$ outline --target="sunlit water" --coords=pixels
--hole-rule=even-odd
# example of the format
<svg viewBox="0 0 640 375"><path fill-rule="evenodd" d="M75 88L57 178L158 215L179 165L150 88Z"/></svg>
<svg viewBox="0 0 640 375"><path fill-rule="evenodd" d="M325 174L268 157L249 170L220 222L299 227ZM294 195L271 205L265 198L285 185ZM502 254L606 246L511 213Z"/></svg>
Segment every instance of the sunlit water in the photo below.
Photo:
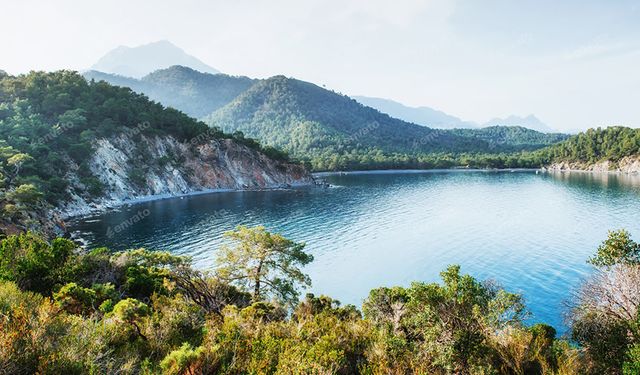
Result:
<svg viewBox="0 0 640 375"><path fill-rule="evenodd" d="M143 203L73 223L70 229L94 246L106 246L116 249L143 247L166 250L193 257L197 267L211 268L216 250L222 242L222 233L240 224L261 225L297 241L304 241L316 260L305 269L313 279L312 292L329 295L346 303L360 305L370 289L380 286L407 285L412 281L437 281L439 272L451 264L459 264L464 272L483 279L494 279L511 291L522 293L532 314L532 321L545 321L564 331L563 318L566 302L572 291L591 270L585 261L605 238L609 229L626 228L640 238L640 178L611 175L595 175L578 173L555 175L530 172L439 171L420 173L352 174L323 177L335 187L279 191L220 193Z"/></svg>

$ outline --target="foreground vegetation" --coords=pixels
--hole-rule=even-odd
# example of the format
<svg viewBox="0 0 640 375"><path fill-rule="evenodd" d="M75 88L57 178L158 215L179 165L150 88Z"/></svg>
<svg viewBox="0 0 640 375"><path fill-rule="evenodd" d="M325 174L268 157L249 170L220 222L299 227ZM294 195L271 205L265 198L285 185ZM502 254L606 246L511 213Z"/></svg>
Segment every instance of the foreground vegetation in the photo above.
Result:
<svg viewBox="0 0 640 375"><path fill-rule="evenodd" d="M29 233L3 239L0 246L0 374L76 374L93 373L238 374L242 373L385 374L546 374L613 373L637 374L640 367L640 351L638 309L640 277L640 246L623 231L612 233L591 261L597 268L596 275L582 286L571 313L572 337L581 348L557 338L554 328L543 324L525 325L526 309L520 296L506 291L494 283L462 274L458 266L452 266L441 273L442 283L414 283L407 287L379 288L372 290L360 310L325 296L306 295L302 301L298 301L300 287L311 283L300 267L312 261L304 246L261 228L240 228L227 234L228 244L219 253L216 272L208 273L193 269L188 258L140 249L115 253L103 248L84 253L68 240L57 239L49 243Z"/></svg>

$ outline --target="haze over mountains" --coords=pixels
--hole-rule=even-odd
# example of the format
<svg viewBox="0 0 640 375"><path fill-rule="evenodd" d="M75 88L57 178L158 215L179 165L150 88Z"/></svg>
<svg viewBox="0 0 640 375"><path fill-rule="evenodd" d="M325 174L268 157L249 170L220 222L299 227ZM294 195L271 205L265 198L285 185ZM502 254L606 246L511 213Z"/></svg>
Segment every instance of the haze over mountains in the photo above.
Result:
<svg viewBox="0 0 640 375"><path fill-rule="evenodd" d="M420 125L437 128L451 129L452 128L476 128L478 125L472 122L464 121L459 118L429 107L424 106L418 107L412 107L406 106L401 103L389 99L361 96L353 96L353 98L363 104L379 110L380 111L402 120Z"/></svg>
<svg viewBox="0 0 640 375"><path fill-rule="evenodd" d="M215 74L203 73L188 67L175 65L168 68L157 70L138 79L91 70L83 73L86 79L104 80L114 85L128 87L135 91L146 95L153 100L180 110L194 118L200 118L210 114L230 102L241 93L245 91L257 81L246 77L235 77L222 74Z"/></svg>
<svg viewBox="0 0 640 375"><path fill-rule="evenodd" d="M214 78L203 73L218 74L218 70L190 55L168 41L159 41L135 47L120 46L106 54L83 75L90 79L104 80L112 84L130 87L136 91L144 93L152 99L181 110L194 117L199 118L210 114L230 101L256 81L245 77L219 76ZM447 129L458 128L472 128L496 126L520 126L546 133L551 133L555 131L532 115L521 117L513 115L503 119L497 118L483 124L463 120L457 117L426 106L411 107L389 99L363 96L351 96L361 103L401 120L433 128ZM170 68L170 72L152 73ZM102 73L107 73L118 76L109 76ZM135 78L140 81L128 79Z"/></svg>
<svg viewBox="0 0 640 375"><path fill-rule="evenodd" d="M336 169L352 169L361 166L374 166L397 167L401 165L422 167L456 164L449 159L448 153L492 154L537 149L563 140L567 136L560 134L546 134L516 125L516 118L509 118L511 126L494 126L479 130L475 124L427 107L411 108L387 99L363 97L352 98L318 86L312 83L277 75L266 80L199 72L196 66L173 66L152 71L139 78L91 70L84 73L86 79L99 81L103 80L115 85L128 87L166 106L172 107L227 132L239 132L238 137L248 136L266 145L285 151L299 160L308 161L315 170ZM152 50L161 55L165 47L155 50L156 43L137 50L137 54ZM530 124L538 125L531 118L527 118ZM160 59L169 62L171 56Z"/></svg>
<svg viewBox="0 0 640 375"><path fill-rule="evenodd" d="M389 99L361 96L353 96L353 98L366 105L377 109L380 111L402 120L430 127L446 129L461 128L479 128L499 126L519 126L545 133L555 133L556 131L541 121L533 114L523 117L512 115L505 118L495 118L483 124L479 124L471 121L465 121L441 111L426 106L416 107L410 107L398 102Z"/></svg>
<svg viewBox="0 0 640 375"><path fill-rule="evenodd" d="M108 73L116 74L128 77L140 78L156 70L166 68L175 65L180 65L190 67L201 72L215 74L220 72L218 70L206 64L195 57L189 55L181 49L168 41L164 40L135 47L120 46L109 52L99 59L90 69Z"/></svg>
<svg viewBox="0 0 640 375"><path fill-rule="evenodd" d="M520 126L546 133L552 133L556 131L544 123L534 115L530 114L529 116L523 117L512 115L505 118L495 118L483 124L483 127L498 126Z"/></svg>

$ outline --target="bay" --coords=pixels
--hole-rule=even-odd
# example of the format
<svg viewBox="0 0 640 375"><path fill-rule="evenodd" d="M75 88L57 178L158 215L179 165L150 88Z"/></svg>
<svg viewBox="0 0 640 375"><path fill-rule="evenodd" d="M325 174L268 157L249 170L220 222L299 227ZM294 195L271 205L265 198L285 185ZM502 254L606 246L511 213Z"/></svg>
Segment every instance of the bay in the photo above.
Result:
<svg viewBox="0 0 640 375"><path fill-rule="evenodd" d="M322 176L332 187L268 191L218 193L140 203L95 216L77 219L69 224L74 235L87 241L88 247L106 246L115 250L143 247L192 256L197 267L208 269L212 267L216 251L223 242L222 233L239 225L263 225L292 239L305 242L316 260L305 269L313 281L312 292L327 295L359 306L372 288L381 286L408 285L413 281L438 281L440 271L452 264L459 264L464 272L482 279L493 279L511 291L522 293L532 314L530 321L542 321L553 325L563 333L566 329L563 318L572 292L591 271L586 261L606 237L608 230L625 228L638 238L640 234L640 178L626 175L577 173L548 174L529 171L413 171L415 172L353 173Z"/></svg>

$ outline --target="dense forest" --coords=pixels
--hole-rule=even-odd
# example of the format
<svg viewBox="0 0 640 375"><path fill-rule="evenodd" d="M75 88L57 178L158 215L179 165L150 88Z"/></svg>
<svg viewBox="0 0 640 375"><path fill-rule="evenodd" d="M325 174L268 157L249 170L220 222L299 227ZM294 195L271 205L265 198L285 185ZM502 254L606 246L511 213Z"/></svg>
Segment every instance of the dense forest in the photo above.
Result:
<svg viewBox="0 0 640 375"><path fill-rule="evenodd" d="M590 261L597 272L581 286L569 311L571 328L569 337L557 338L555 329L545 324L526 325L527 311L521 296L508 292L494 282L477 280L452 265L441 273L442 283L416 282L404 287L383 287L372 290L360 309L326 297L308 294L300 301L300 290L312 282L301 270L314 258L304 251L304 245L259 228L240 227L226 234L227 242L219 251L214 272L205 272L192 268L190 259L142 249L114 253L102 247L85 253L65 238L47 242L29 233L3 239L0 248L0 373L23 374L90 374L101 373L138 374L271 374L275 373L312 374L637 374L640 369L640 336L637 305L640 280L640 245L632 240L626 231L612 232Z"/></svg>
<svg viewBox="0 0 640 375"><path fill-rule="evenodd" d="M450 132L461 136L480 139L488 142L490 147L494 149L511 148L518 151L525 150L535 150L564 141L569 137L569 135L560 133L543 133L520 126L492 126L478 129L454 129Z"/></svg>
<svg viewBox="0 0 640 375"><path fill-rule="evenodd" d="M640 155L640 129L635 129L624 127L610 127L604 128L590 129L572 137L566 141L545 149L542 153L549 159L553 161L558 161L581 162L589 164L604 160L617 161L625 157Z"/></svg>
<svg viewBox="0 0 640 375"><path fill-rule="evenodd" d="M201 143L213 138L220 139L232 139L275 158L287 158L284 154L272 148L262 148L256 141L246 138L241 134L230 135L189 117L181 112L171 108L166 108L142 95L134 93L128 88L113 86L105 82L88 82L79 74L69 71L60 71L52 73L35 72L19 76L0 75L0 223L3 228L7 222L28 222L41 215L44 208L68 200L71 194L92 197L100 196L104 188L99 178L87 166L97 139L113 137L123 133L135 138L143 135L152 136L171 136L184 142ZM147 163L173 162L171 160L147 160ZM68 174L72 169L78 180L71 181ZM175 155L175 160L179 160L180 155Z"/></svg>
<svg viewBox="0 0 640 375"><path fill-rule="evenodd" d="M279 76L264 80L253 80L243 77L232 77L221 74L204 74L185 67L175 66L154 72L139 80L96 72L85 72L85 77L96 80L105 80L115 85L128 86L161 102L196 117L204 116L205 122L229 132L234 132L241 138L252 137L291 156L316 171L335 170L415 168L419 169L463 167L472 168L538 168L554 162L568 161L589 164L604 160L616 161L626 156L638 155L638 132L633 129L618 127L591 130L571 137L565 134L546 134L519 126L494 126L478 129L460 129L440 130L412 124L387 116L348 97L306 82Z"/></svg>
<svg viewBox="0 0 640 375"><path fill-rule="evenodd" d="M459 166L473 155L474 162L472 166L486 167L487 154L496 155L540 148L563 140L566 136L558 134L546 134L519 127L495 127L477 130L473 129L439 130L413 124L395 119L372 108L364 106L352 99L309 83L281 76L277 76L257 83L229 104L205 119L210 124L228 131L240 131L268 145L280 148L291 155L308 163L315 170L387 168L425 168Z"/></svg>

